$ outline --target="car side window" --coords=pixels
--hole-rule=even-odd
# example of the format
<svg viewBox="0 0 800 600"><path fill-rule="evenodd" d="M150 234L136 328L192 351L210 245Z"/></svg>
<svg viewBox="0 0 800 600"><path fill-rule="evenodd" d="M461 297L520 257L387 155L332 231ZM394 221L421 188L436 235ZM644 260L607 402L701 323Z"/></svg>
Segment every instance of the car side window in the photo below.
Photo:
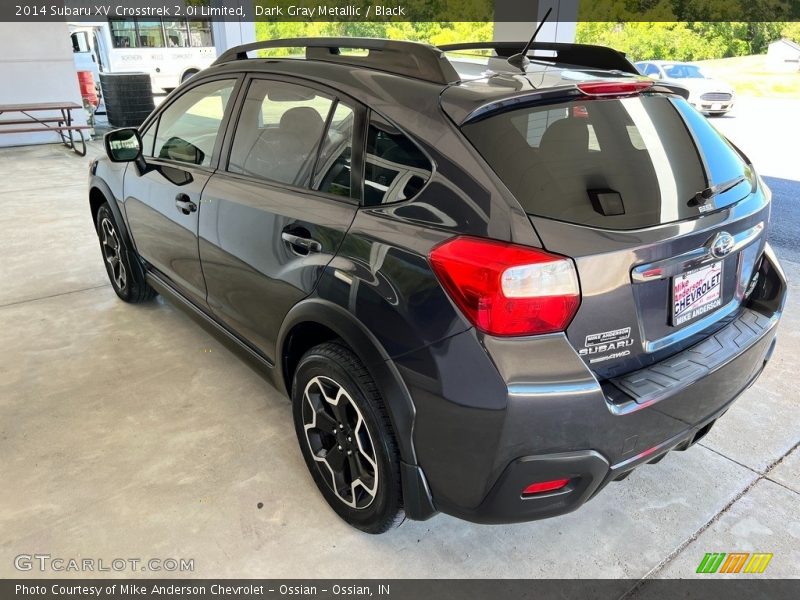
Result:
<svg viewBox="0 0 800 600"><path fill-rule="evenodd" d="M250 85L241 112L234 136L228 167L228 171L299 186L307 185L310 179L328 116L333 105L333 99L305 86L280 81L254 80Z"/></svg>
<svg viewBox="0 0 800 600"><path fill-rule="evenodd" d="M415 143L393 125L373 114L370 119L367 138L364 185L364 206L376 206L411 199L420 192L432 175L432 164L428 158Z"/></svg>
<svg viewBox="0 0 800 600"><path fill-rule="evenodd" d="M158 124L158 119L155 119L141 135L142 143L142 155L146 157L153 157L153 153L157 128Z"/></svg>
<svg viewBox="0 0 800 600"><path fill-rule="evenodd" d="M353 142L354 120L355 116L353 108L339 100L336 105L326 134L323 139L313 179L313 189L339 196L357 198L357 194L352 185L352 171L351 166Z"/></svg>
<svg viewBox="0 0 800 600"><path fill-rule="evenodd" d="M203 166L209 166L226 107L235 84L235 80L218 80L196 86L188 90L161 113L156 131L153 154L155 158L178 161Z"/></svg>

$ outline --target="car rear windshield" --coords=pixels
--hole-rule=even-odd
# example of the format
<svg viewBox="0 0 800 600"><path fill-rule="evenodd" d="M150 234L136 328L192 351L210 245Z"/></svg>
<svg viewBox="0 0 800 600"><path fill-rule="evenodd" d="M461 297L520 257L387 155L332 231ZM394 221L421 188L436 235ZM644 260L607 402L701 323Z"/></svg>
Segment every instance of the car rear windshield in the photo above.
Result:
<svg viewBox="0 0 800 600"><path fill-rule="evenodd" d="M706 119L681 98L653 94L620 99L590 99L523 108L501 113L464 126L463 132L515 196L527 213L577 224L620 230L641 228L696 217L706 212L737 202L751 192L751 170L740 155L711 125ZM698 200L698 193L705 192L706 198Z"/></svg>

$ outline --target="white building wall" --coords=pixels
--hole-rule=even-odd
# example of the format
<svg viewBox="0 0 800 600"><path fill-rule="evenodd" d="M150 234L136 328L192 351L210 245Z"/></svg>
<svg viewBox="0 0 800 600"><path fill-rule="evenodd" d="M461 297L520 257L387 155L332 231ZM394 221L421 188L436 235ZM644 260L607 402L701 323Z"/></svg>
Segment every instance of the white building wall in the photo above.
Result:
<svg viewBox="0 0 800 600"><path fill-rule="evenodd" d="M0 104L51 102L67 102L82 103L67 24L62 22L12 23L0 23ZM0 146L8 146L55 142L59 141L57 134L45 132L29 134L0 134ZM73 111L76 124L86 124L86 112L82 109ZM17 112L0 115L0 120L25 118ZM58 116L53 113L34 113L38 116Z"/></svg>
<svg viewBox="0 0 800 600"><path fill-rule="evenodd" d="M767 65L770 70L780 72L795 72L800 70L800 51L791 44L787 43L783 40L778 40L768 45L767 60Z"/></svg>
<svg viewBox="0 0 800 600"><path fill-rule="evenodd" d="M225 51L232 47L256 41L255 28L255 22L237 21L230 22L213 22L212 27L214 42L216 49L217 56L219 56Z"/></svg>
<svg viewBox="0 0 800 600"><path fill-rule="evenodd" d="M255 23L251 21L217 21L212 23L212 28L217 57L227 50L235 46L251 43L256 41ZM219 7L227 5L236 4L236 2L231 3L230 0L211 0L212 7ZM250 2L248 8L252 11L252 2ZM248 2L242 2L246 7Z"/></svg>
<svg viewBox="0 0 800 600"><path fill-rule="evenodd" d="M552 8L550 15L538 35L536 41L547 42L574 43L576 34L576 25L579 0L527 0L538 4L536 10L539 20L543 19L548 9ZM528 41L538 26L538 22L533 23L521 22L495 22L494 27L494 40L499 41ZM520 0L496 0L498 4L502 2L516 2Z"/></svg>

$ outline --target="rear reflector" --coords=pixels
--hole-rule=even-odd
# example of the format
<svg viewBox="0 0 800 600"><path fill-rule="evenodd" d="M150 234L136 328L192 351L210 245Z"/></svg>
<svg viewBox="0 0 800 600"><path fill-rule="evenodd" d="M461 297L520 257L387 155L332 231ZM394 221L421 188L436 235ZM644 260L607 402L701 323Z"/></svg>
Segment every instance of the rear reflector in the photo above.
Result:
<svg viewBox="0 0 800 600"><path fill-rule="evenodd" d="M580 291L576 272L572 260L536 249L497 241L465 237L457 237L434 248L429 257L433 270L450 296L472 324L481 331L498 336L522 336L563 331L574 316L580 303Z"/></svg>
<svg viewBox="0 0 800 600"><path fill-rule="evenodd" d="M523 490L522 495L527 496L552 491L556 491L565 487L569 483L570 479L558 479L549 481L533 483L528 486Z"/></svg>
<svg viewBox="0 0 800 600"><path fill-rule="evenodd" d="M591 96L604 96L613 97L633 95L637 94L653 86L656 82L648 80L636 80L632 81L592 81L579 83L577 86L580 91L586 95Z"/></svg>

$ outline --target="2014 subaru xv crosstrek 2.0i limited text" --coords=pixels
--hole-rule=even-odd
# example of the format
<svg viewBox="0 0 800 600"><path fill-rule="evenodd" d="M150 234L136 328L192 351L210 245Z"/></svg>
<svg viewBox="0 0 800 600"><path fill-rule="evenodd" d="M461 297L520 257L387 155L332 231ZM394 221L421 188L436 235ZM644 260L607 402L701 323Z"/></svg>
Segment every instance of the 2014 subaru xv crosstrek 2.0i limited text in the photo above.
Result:
<svg viewBox="0 0 800 600"><path fill-rule="evenodd" d="M679 88L640 77L622 54L604 47L537 43L521 58L522 43L463 44L452 48L384 40L327 38L272 41L234 48L170 95L140 128L114 131L105 137L107 156L92 162L89 199L106 267L115 292L126 302L143 302L161 292L193 314L291 397L297 437L311 475L332 509L354 527L378 534L407 518L425 519L440 511L479 523L527 521L572 511L632 469L693 445L756 379L770 357L786 291L785 277L766 239L771 194L746 157L687 103ZM260 52L282 46L302 49L298 58L269 58Z"/></svg>

